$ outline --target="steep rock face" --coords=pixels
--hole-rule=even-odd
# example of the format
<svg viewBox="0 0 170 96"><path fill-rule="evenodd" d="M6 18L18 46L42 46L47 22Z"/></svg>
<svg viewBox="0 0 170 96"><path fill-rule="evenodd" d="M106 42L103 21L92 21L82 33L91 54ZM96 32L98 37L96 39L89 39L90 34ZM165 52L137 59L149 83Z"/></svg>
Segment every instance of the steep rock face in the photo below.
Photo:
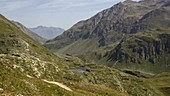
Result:
<svg viewBox="0 0 170 96"><path fill-rule="evenodd" d="M145 63L141 61L144 60L146 60L153 64L160 63L164 63L168 64L168 60L163 62L159 62L161 57L161 56L165 56L165 55L169 56L170 48L169 43L170 45L170 37L169 33L165 33L161 34L161 33L157 35L159 36L151 37L145 35L141 36L139 35L143 35L142 34L129 37L130 38L127 38L123 41L112 51L107 53L106 55L108 56L108 60L116 60L114 61L120 60L118 61L123 62L129 63L131 62L140 64ZM154 35L154 33L151 34ZM149 35L148 33L147 35Z"/></svg>
<svg viewBox="0 0 170 96"><path fill-rule="evenodd" d="M170 24L170 11L169 6L167 6L162 8L156 9L148 13L142 17L139 21L134 24L132 29L131 30L132 34L134 32L144 31L149 29L164 28L166 29L169 28Z"/></svg>

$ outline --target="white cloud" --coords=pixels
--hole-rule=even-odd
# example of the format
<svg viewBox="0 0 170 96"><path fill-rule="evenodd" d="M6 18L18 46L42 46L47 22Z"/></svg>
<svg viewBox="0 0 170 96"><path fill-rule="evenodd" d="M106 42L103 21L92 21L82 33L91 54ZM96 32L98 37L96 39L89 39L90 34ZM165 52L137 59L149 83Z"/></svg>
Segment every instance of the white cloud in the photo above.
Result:
<svg viewBox="0 0 170 96"><path fill-rule="evenodd" d="M4 12L8 12L20 9L26 7L27 7L34 3L34 0L4 0L0 1L0 10Z"/></svg>

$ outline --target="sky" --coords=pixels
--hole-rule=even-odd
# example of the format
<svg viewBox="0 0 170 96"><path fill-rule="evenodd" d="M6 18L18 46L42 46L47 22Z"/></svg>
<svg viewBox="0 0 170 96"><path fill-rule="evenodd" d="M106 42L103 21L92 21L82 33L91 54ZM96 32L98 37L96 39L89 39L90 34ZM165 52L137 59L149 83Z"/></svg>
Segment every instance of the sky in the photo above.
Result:
<svg viewBox="0 0 170 96"><path fill-rule="evenodd" d="M0 14L1 14L8 18L8 19L17 21L21 23L27 27L35 27L41 25L51 27L60 27L66 29L70 28L74 24L81 20L83 20L87 19L91 17L97 13L105 9L110 7L119 2L124 1L125 0L0 0Z"/></svg>

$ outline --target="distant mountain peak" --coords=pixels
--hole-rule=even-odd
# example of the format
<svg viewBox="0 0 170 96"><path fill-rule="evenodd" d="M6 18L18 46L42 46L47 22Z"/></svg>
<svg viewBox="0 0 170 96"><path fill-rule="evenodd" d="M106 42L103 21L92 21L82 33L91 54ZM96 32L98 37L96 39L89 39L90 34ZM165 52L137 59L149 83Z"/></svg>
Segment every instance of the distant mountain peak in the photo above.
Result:
<svg viewBox="0 0 170 96"><path fill-rule="evenodd" d="M62 29L65 30L63 28L51 26L39 25L36 27L33 28L55 28Z"/></svg>
<svg viewBox="0 0 170 96"><path fill-rule="evenodd" d="M46 26L40 25L36 27L39 28L45 27Z"/></svg>
<svg viewBox="0 0 170 96"><path fill-rule="evenodd" d="M30 28L30 30L39 35L42 36L42 37L48 39L46 40L52 39L57 36L63 33L64 31L64 29L57 27L48 27L41 25L38 26L34 28Z"/></svg>

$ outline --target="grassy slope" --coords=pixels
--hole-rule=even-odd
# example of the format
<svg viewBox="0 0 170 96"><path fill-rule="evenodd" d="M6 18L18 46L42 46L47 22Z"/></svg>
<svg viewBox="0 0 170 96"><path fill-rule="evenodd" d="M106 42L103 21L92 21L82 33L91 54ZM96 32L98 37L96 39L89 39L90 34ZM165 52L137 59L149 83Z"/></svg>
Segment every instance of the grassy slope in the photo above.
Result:
<svg viewBox="0 0 170 96"><path fill-rule="evenodd" d="M93 39L88 40L86 39L84 40L79 40L73 43L74 44L70 44L70 45L65 47L58 50L57 49L57 53L68 54L76 55L77 54L82 54L86 52L90 51L98 47L96 46L98 45L97 42L98 44L97 40Z"/></svg>
<svg viewBox="0 0 170 96"><path fill-rule="evenodd" d="M158 75L157 75L152 78L148 80L150 84L154 86L154 87L158 89L158 93L159 91L162 95L169 96L170 94L170 77L169 73L163 73Z"/></svg>
<svg viewBox="0 0 170 96"><path fill-rule="evenodd" d="M80 90L84 90L86 89L91 92L98 93L104 95L108 94L112 94L108 89L108 88L115 89L111 91L115 93L119 92L123 95L121 96L128 96L128 94L134 96L136 95L145 96L151 95L156 96L167 96L163 94L170 94L167 92L163 93L160 88L156 87L155 84L162 83L164 83L164 85L162 85L163 88L169 86L169 79L162 78L165 76L159 75L162 76L161 78L157 78L151 76L147 76L150 78L140 78L129 75L114 69L102 66L100 66L92 64L87 64L80 67L76 67L79 69L85 69L90 71L88 72L83 73L71 72L67 73L69 74L64 75L64 78L67 79L66 84L72 86L72 88L75 88ZM98 87L102 88L103 88L102 90L106 89L108 90L106 91L99 91L99 88ZM159 79L162 79L162 81L159 81ZM155 80L153 83L151 80ZM73 81L74 81L74 83L70 83ZM97 88L94 86L99 86L97 87ZM168 74L170 73L165 73ZM152 82L151 84L150 81ZM168 76L167 78L169 78ZM101 93L99 92L103 92ZM144 75L145 77L145 74Z"/></svg>
<svg viewBox="0 0 170 96"><path fill-rule="evenodd" d="M69 95L70 93L57 86L51 85L48 84L41 81L41 79L31 79L26 76L26 75L30 75L36 78L53 78L48 74L52 75L53 70L59 70L58 66L63 67L62 63L62 59L61 59L48 51L22 32L14 25L9 21L2 16L0 16L0 45L1 43L0 50L0 77L0 81L1 95L30 95L35 96L39 95L43 95L58 94L58 95L67 94ZM41 69L45 67L45 70Z"/></svg>
<svg viewBox="0 0 170 96"><path fill-rule="evenodd" d="M12 96L17 95L21 95L38 96L42 96L44 95L45 96L54 94L52 95L58 95L56 94L61 95L68 95L73 94L57 86L48 84L44 82L40 79L35 79L29 78L25 75L19 71L17 70L12 69L14 68L5 68L4 65L0 65L1 69L0 74L1 74L0 79L0 88L4 89L0 91L1 96L2 95L6 95L4 96L8 95Z"/></svg>

